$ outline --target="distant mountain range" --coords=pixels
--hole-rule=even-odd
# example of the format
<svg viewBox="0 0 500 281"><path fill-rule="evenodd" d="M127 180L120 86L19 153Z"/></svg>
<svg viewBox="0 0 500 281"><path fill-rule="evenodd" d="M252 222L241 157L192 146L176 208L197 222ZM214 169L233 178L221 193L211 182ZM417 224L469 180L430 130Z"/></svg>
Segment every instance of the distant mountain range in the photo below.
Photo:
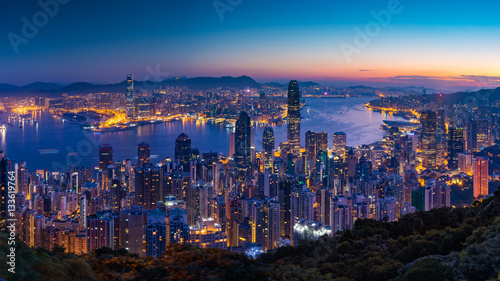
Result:
<svg viewBox="0 0 500 281"><path fill-rule="evenodd" d="M24 95L29 96L39 96L56 97L65 94L73 95L76 94L85 94L99 92L125 92L126 86L126 81L113 84L102 84L83 82L79 82L66 85L55 83L36 82L23 86L19 86L0 83L0 96ZM134 81L134 88L138 90L146 88L152 89L161 86L172 86L187 87L191 89L206 90L229 87L237 89L271 87L281 87L286 90L288 83L271 82L262 84L257 82L252 78L248 76L233 77L227 76L221 77L202 77L188 78L184 77L178 78L169 78L165 80L157 82L151 81ZM403 95L411 93L422 94L425 88L428 93L435 93L440 92L439 90L421 87L394 87L376 88L359 85L348 87L334 89L339 93L343 93L369 95L385 94L392 95ZM319 88L323 87L321 84L310 81L299 82L301 88L308 88L318 86Z"/></svg>
<svg viewBox="0 0 500 281"><path fill-rule="evenodd" d="M64 85L53 83L36 82L23 86L17 86L9 84L4 84L0 83L0 95L5 96L16 94L51 96L58 96L62 94L83 94L99 92L125 92L126 86L126 80L113 84L94 84L86 82L79 82L68 85ZM228 87L241 89L250 88L259 88L262 86L249 76L233 77L225 76L222 77L170 78L159 82L149 81L138 81L134 80L134 88L138 90L146 88L155 88L159 86L172 86L187 87L191 89L197 89L204 90L213 89L221 87Z"/></svg>

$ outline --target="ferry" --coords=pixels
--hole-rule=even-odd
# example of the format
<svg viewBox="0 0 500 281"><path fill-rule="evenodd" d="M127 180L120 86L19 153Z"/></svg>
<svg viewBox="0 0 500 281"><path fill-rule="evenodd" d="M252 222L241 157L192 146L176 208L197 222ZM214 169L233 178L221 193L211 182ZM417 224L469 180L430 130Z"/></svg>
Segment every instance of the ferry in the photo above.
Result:
<svg viewBox="0 0 500 281"><path fill-rule="evenodd" d="M383 122L387 125L391 127L395 127L409 129L414 129L420 126L420 124L418 123L416 123L401 121L383 120Z"/></svg>
<svg viewBox="0 0 500 281"><path fill-rule="evenodd" d="M229 129L231 128L234 128L236 126L232 123L228 123L224 126Z"/></svg>
<svg viewBox="0 0 500 281"><path fill-rule="evenodd" d="M38 150L40 154L56 154L60 152L56 149L40 149Z"/></svg>

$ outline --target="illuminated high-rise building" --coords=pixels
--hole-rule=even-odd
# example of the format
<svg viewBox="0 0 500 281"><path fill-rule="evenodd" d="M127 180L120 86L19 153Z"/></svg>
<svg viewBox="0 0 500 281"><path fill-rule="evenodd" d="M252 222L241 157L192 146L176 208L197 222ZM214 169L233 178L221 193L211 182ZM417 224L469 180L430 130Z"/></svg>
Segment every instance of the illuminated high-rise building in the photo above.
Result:
<svg viewBox="0 0 500 281"><path fill-rule="evenodd" d="M272 128L270 127L266 127L263 133L262 150L263 148L264 158L264 169L268 169L272 172L273 164L273 151L275 147L275 143L274 132Z"/></svg>
<svg viewBox="0 0 500 281"><path fill-rule="evenodd" d="M488 147L491 145L490 137L491 133L491 126L489 118L476 118L470 120L467 129L467 152L471 153L477 150Z"/></svg>
<svg viewBox="0 0 500 281"><path fill-rule="evenodd" d="M154 222L156 223L145 225L146 247L146 256L161 257L163 253L166 249L167 243L167 230L165 222Z"/></svg>
<svg viewBox="0 0 500 281"><path fill-rule="evenodd" d="M291 147L291 153L294 155L298 155L300 152L300 124L301 120L300 107L300 94L298 81L294 80L290 81L288 89L288 108L287 113L288 117L287 126L287 141Z"/></svg>
<svg viewBox="0 0 500 281"><path fill-rule="evenodd" d="M251 133L250 118L246 112L242 111L239 116L236 123L235 132L235 155L234 157L236 170L240 179L245 176L250 169L251 159Z"/></svg>
<svg viewBox="0 0 500 281"><path fill-rule="evenodd" d="M449 128L448 139L448 167L451 169L457 169L458 167L458 155L464 151L464 144L463 129L461 128Z"/></svg>
<svg viewBox="0 0 500 281"><path fill-rule="evenodd" d="M86 197L87 196L84 195L80 196L80 204L79 202L80 212L79 219L80 231L86 231L87 229L87 202Z"/></svg>
<svg viewBox="0 0 500 281"><path fill-rule="evenodd" d="M481 157L476 157L473 161L473 196L476 198L488 195L488 175L489 177L488 170L488 159Z"/></svg>
<svg viewBox="0 0 500 281"><path fill-rule="evenodd" d="M446 150L447 148L446 137L447 139L446 132L446 117L444 108L443 103L443 96L441 93L438 98L438 107L436 115L436 127L437 141L441 147L441 149Z"/></svg>
<svg viewBox="0 0 500 281"><path fill-rule="evenodd" d="M290 236L291 214L291 201L290 197L292 193L292 187L294 183L290 177L289 179L279 182L278 200L280 207L280 236Z"/></svg>
<svg viewBox="0 0 500 281"><path fill-rule="evenodd" d="M146 254L146 239L145 226L147 223L147 212L142 210L139 206L139 208L134 207L134 208L122 210L120 211L119 220L119 247L124 248L130 252L130 253L139 255L140 257L144 257Z"/></svg>
<svg viewBox="0 0 500 281"><path fill-rule="evenodd" d="M231 132L229 135L229 156L230 158L234 158L235 150L235 133Z"/></svg>
<svg viewBox="0 0 500 281"><path fill-rule="evenodd" d="M163 186L163 179L160 167L154 167L150 164L134 168L135 176L135 206L142 206L143 209L147 210L151 210L156 208L157 202L164 199L165 195L166 194L162 194L161 189Z"/></svg>
<svg viewBox="0 0 500 281"><path fill-rule="evenodd" d="M487 118L477 118L476 121L477 125L477 129L476 140L477 140L476 147L477 150L488 147L491 145L490 140L491 128L490 124L490 120Z"/></svg>
<svg viewBox="0 0 500 281"><path fill-rule="evenodd" d="M127 117L132 118L134 114L134 104L133 85L133 75L128 73L126 83L127 83L126 98L126 105Z"/></svg>
<svg viewBox="0 0 500 281"><path fill-rule="evenodd" d="M103 145L99 147L99 169L102 170L107 170L107 168L108 166L113 164L113 151L112 147L108 144L103 144Z"/></svg>
<svg viewBox="0 0 500 281"><path fill-rule="evenodd" d="M145 95L142 95L136 98L136 113L135 115L139 118L149 118L151 115L151 100L149 96Z"/></svg>
<svg viewBox="0 0 500 281"><path fill-rule="evenodd" d="M346 134L343 132L337 132L333 134L333 153L337 154L338 155L344 160L345 160L346 146Z"/></svg>
<svg viewBox="0 0 500 281"><path fill-rule="evenodd" d="M466 149L468 153L471 153L475 151L477 147L477 124L476 120L472 119L471 119L467 125L467 130L466 145Z"/></svg>
<svg viewBox="0 0 500 281"><path fill-rule="evenodd" d="M150 148L149 144L143 142L139 144L138 145L138 166L142 166L142 165L150 163Z"/></svg>
<svg viewBox="0 0 500 281"><path fill-rule="evenodd" d="M327 152L328 150L328 133L324 132L317 132L316 135L316 139L317 143L316 144L317 148L317 152L322 151Z"/></svg>
<svg viewBox="0 0 500 281"><path fill-rule="evenodd" d="M220 224L214 222L213 218L205 218L195 224L190 230L189 239L187 242L188 244L196 246L203 249L212 248L227 249L227 234L222 228Z"/></svg>
<svg viewBox="0 0 500 281"><path fill-rule="evenodd" d="M273 249L277 247L279 242L280 234L280 205L278 201L274 200L268 200L264 206L264 211L266 215L265 219L266 225L264 232L264 238L265 240L263 245L265 249Z"/></svg>
<svg viewBox="0 0 500 281"><path fill-rule="evenodd" d="M87 218L87 229L88 241L87 250L90 251L101 248L106 247L113 249L114 225L114 220L109 217L101 215L92 215Z"/></svg>
<svg viewBox="0 0 500 281"><path fill-rule="evenodd" d="M177 137L175 144L175 159L179 161L179 164L185 167L186 172L192 155L191 150L191 140L188 135L187 136L184 132Z"/></svg>
<svg viewBox="0 0 500 281"><path fill-rule="evenodd" d="M425 111L421 113L422 135L422 166L425 168L435 168L437 164L437 149L436 132L437 128L436 113L433 111Z"/></svg>
<svg viewBox="0 0 500 281"><path fill-rule="evenodd" d="M458 169L462 172L469 174L473 173L472 172L472 156L471 154L463 153L459 153L458 156Z"/></svg>
<svg viewBox="0 0 500 281"><path fill-rule="evenodd" d="M307 131L305 134L305 145L307 160L309 160L316 159L317 151L317 135L315 132L311 131Z"/></svg>

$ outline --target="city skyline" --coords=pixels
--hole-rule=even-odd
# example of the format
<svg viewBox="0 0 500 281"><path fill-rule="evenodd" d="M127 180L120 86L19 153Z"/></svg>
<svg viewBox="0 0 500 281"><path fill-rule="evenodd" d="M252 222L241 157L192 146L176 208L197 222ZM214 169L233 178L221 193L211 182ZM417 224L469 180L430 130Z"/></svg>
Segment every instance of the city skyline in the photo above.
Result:
<svg viewBox="0 0 500 281"><path fill-rule="evenodd" d="M499 277L500 219L500 67L497 12L500 3L413 0L359 1L265 1L261 0L123 1L20 0L6 2L0 10L0 110L0 253L0 280L253 280L493 280Z"/></svg>

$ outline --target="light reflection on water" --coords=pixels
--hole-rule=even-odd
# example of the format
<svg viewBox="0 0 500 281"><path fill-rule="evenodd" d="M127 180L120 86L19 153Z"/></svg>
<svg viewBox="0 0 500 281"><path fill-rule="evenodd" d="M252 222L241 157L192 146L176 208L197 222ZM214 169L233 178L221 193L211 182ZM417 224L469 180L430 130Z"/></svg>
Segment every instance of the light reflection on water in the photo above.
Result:
<svg viewBox="0 0 500 281"><path fill-rule="evenodd" d="M101 144L107 143L112 145L115 160L137 158L137 144L144 141L151 145L151 155L157 155L156 162L165 156L174 157L175 138L183 132L187 134L192 140L192 147L197 148L202 152L216 151L227 154L229 150L229 136L230 130L225 128L223 124L213 124L197 123L193 121L180 121L139 127L133 130L100 134L93 134L80 129L79 125L71 124L60 119L53 118L49 112L37 112L32 114L38 125L27 121L23 122L23 128L19 128L19 122L13 123L13 126L6 125L7 129L1 136L1 147L6 151L7 155L17 161L27 161L29 169L37 169L50 168L54 162L66 165L68 153L73 157L78 147L90 144L89 138L94 139ZM329 146L332 146L331 140L333 132L342 131L346 133L348 145L355 146L365 143L372 143L382 138L384 133L379 129L383 119L400 120L391 116L384 116L363 107L372 98L324 99L306 99L307 106L302 109L301 136L301 143L304 144L304 136L306 131L326 131L329 135ZM81 157L76 164L90 167L97 165L98 153L98 146L92 145L88 156ZM280 142L286 141L286 124L274 128L277 146ZM262 147L262 135L264 128L258 127L255 131L255 148L260 151ZM6 122L10 113L0 113L1 122ZM308 108L310 118L306 118ZM45 153L48 149L52 153Z"/></svg>

